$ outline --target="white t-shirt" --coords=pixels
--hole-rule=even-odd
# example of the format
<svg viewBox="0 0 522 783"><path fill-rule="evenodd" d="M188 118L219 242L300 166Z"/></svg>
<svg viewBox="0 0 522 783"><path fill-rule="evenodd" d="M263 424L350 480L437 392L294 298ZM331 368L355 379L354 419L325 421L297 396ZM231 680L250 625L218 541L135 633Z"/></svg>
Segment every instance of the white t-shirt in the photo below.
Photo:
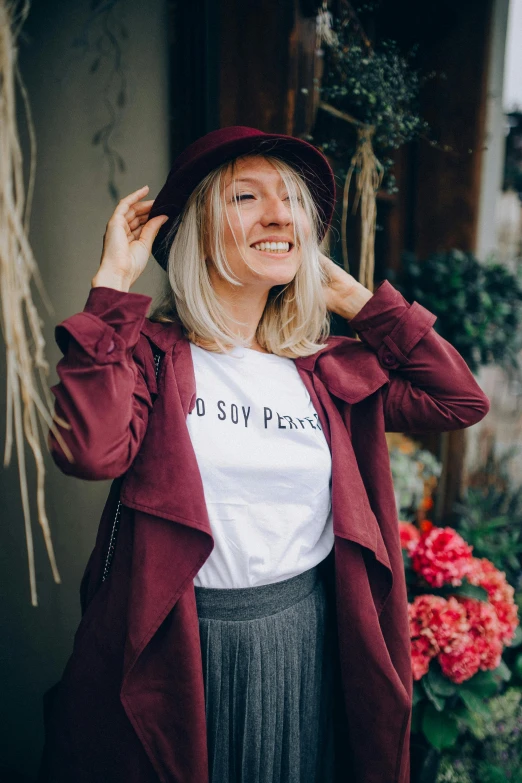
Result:
<svg viewBox="0 0 522 783"><path fill-rule="evenodd" d="M196 586L219 588L249 587L281 581L308 570L323 560L333 547L334 540L331 509L331 454L312 401L292 359L236 347L230 356L207 351L191 343L196 383L197 403L186 420L202 478L206 503L215 544L213 551L194 579Z"/></svg>

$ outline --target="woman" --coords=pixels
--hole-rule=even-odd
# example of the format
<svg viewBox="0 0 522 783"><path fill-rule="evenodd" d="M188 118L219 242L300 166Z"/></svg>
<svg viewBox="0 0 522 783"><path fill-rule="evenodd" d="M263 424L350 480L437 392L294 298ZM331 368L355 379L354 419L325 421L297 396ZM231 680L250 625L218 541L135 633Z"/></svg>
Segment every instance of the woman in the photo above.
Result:
<svg viewBox="0 0 522 783"><path fill-rule="evenodd" d="M49 436L53 458L64 472L87 479L114 479L81 588L82 618L64 675L47 699L45 748L41 782L182 783L354 781L358 783L408 783L412 684L406 591L385 431L441 431L467 427L485 417L490 405L459 353L432 328L436 317L417 303L409 304L389 282L382 282L373 294L320 253L319 245L331 221L335 194L333 175L323 154L302 140L237 126L214 131L191 145L177 160L156 202L143 201L147 187L122 199L108 223L101 263L84 311L69 318L56 329L63 354L55 393L57 432ZM128 291L145 267L151 251L169 275L169 293L151 319L145 318L151 299ZM328 336L328 310L347 318L362 340Z"/></svg>

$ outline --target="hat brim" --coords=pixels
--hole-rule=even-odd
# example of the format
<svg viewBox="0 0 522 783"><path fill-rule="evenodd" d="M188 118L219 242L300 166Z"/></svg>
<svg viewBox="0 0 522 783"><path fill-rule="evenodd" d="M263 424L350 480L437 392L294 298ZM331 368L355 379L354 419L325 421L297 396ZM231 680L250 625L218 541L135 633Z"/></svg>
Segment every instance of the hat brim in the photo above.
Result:
<svg viewBox="0 0 522 783"><path fill-rule="evenodd" d="M205 150L182 165L173 167L165 184L154 201L149 216L149 220L158 215L168 215L169 219L161 227L153 243L152 254L161 266L166 270L170 248L174 235L170 233L176 220L183 210L191 193L198 184L212 171L220 165L239 156L252 152L277 155L295 167L306 181L319 212L320 224L319 241L322 240L332 220L335 203L335 183L333 171L322 153L311 144L295 137L278 134L261 133L242 138L236 138L221 144L217 147Z"/></svg>

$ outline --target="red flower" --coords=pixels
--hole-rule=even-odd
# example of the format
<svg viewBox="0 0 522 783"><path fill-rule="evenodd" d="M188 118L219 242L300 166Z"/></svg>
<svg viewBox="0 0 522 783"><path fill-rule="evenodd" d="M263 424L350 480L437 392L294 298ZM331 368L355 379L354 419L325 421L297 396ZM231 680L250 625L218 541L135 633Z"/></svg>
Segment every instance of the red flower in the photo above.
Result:
<svg viewBox="0 0 522 783"><path fill-rule="evenodd" d="M412 567L418 573L432 586L439 587L446 583L456 586L462 584L462 579L472 570L472 549L456 531L449 527L444 528L435 527L422 535L412 555Z"/></svg>
<svg viewBox="0 0 522 783"><path fill-rule="evenodd" d="M474 648L480 659L480 668L484 670L496 668L500 663L503 646L501 639L501 626L494 605L473 599L459 598L461 604L465 607L470 626L470 635Z"/></svg>
<svg viewBox="0 0 522 783"><path fill-rule="evenodd" d="M449 653L441 653L438 658L443 674L449 678L452 682L459 684L471 678L479 670L480 664L480 656L471 643Z"/></svg>
<svg viewBox="0 0 522 783"><path fill-rule="evenodd" d="M500 571L488 560L472 557L472 549L457 532L450 528L436 528L427 519L421 523L422 534L411 523L400 522L401 545L410 552L413 568L430 586L441 587L445 584L460 586L465 576L471 584L485 588L488 597L487 601L459 596L442 597L429 594L419 594L408 607L411 642L412 672L415 680L419 680L428 672L431 658L436 657L445 676L455 683L463 683L480 670L492 670L499 666L504 645L509 644L519 623L518 608L514 600L514 588L507 583L505 573Z"/></svg>
<svg viewBox="0 0 522 783"><path fill-rule="evenodd" d="M420 538L420 531L412 523L401 521L399 521L399 529L400 541L402 549L406 549L410 555L415 548Z"/></svg>
<svg viewBox="0 0 522 783"><path fill-rule="evenodd" d="M461 645L463 636L466 641L469 628L465 609L455 597L445 598L428 594L417 596L409 606L410 634L413 640L420 635L429 640L432 657L445 650L449 651L455 647Z"/></svg>
<svg viewBox="0 0 522 783"><path fill-rule="evenodd" d="M430 645L430 641L425 637L418 637L412 641L411 647L412 663L412 671L414 680L418 680L428 672L430 661L432 657Z"/></svg>
<svg viewBox="0 0 522 783"><path fill-rule="evenodd" d="M420 523L420 529L422 533L426 533L430 531L434 526L434 524L428 519L422 519Z"/></svg>
<svg viewBox="0 0 522 783"><path fill-rule="evenodd" d="M516 629L519 624L518 608L514 601L514 588L507 583L505 572L500 571L487 559L472 558L472 569L467 579L473 584L483 587L488 593L489 602L495 609L500 625L500 639L503 644L509 644L513 638Z"/></svg>

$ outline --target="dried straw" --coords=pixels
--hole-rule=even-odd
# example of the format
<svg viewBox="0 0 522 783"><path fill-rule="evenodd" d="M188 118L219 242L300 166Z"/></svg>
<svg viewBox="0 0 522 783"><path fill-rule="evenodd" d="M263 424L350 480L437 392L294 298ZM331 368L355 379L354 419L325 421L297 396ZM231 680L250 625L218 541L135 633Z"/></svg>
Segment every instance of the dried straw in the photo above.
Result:
<svg viewBox="0 0 522 783"><path fill-rule="evenodd" d="M358 138L356 150L352 158L345 182L343 196L342 230L341 234L342 238L343 260L346 271L348 271L348 259L346 235L349 190L353 172L356 171L355 183L356 191L352 209L352 215L356 212L360 203L361 227L361 242L359 276L359 281L372 292L374 284L375 250L376 218L377 214L376 195L382 182L384 171L383 166L375 156L372 145L372 137L375 129L370 126L357 127Z"/></svg>
<svg viewBox="0 0 522 783"><path fill-rule="evenodd" d="M328 113L356 126L357 130L357 144L345 180L343 192L343 206L341 224L341 237L344 269L349 273L347 242L347 221L350 185L355 170L355 196L352 207L352 214L356 213L359 206L361 219L361 243L359 273L359 282L373 292L374 285L375 243L377 208L376 197L384 176L384 168L375 155L372 144L374 128L361 122L346 112L341 111L323 101L318 106Z"/></svg>
<svg viewBox="0 0 522 783"><path fill-rule="evenodd" d="M10 464L14 441L16 447L28 558L31 599L32 606L38 605L29 496L25 458L25 442L29 443L36 465L36 496L37 512L55 582L60 583L45 507L44 494L45 470L41 444L48 427L52 430L68 457L73 459L53 421L52 402L46 379L48 367L44 354L45 343L42 334L42 324L32 298L31 283L34 282L47 309L51 310L28 239L29 217L34 187L36 143L28 98L17 64L17 42L19 33L29 12L30 2L26 0L22 4L7 0L0 0L0 321L6 348L7 387L6 430L4 467ZM23 179L22 155L16 124L16 84L20 92L26 114L30 148L29 177L26 197ZM69 425L56 419L61 426Z"/></svg>

